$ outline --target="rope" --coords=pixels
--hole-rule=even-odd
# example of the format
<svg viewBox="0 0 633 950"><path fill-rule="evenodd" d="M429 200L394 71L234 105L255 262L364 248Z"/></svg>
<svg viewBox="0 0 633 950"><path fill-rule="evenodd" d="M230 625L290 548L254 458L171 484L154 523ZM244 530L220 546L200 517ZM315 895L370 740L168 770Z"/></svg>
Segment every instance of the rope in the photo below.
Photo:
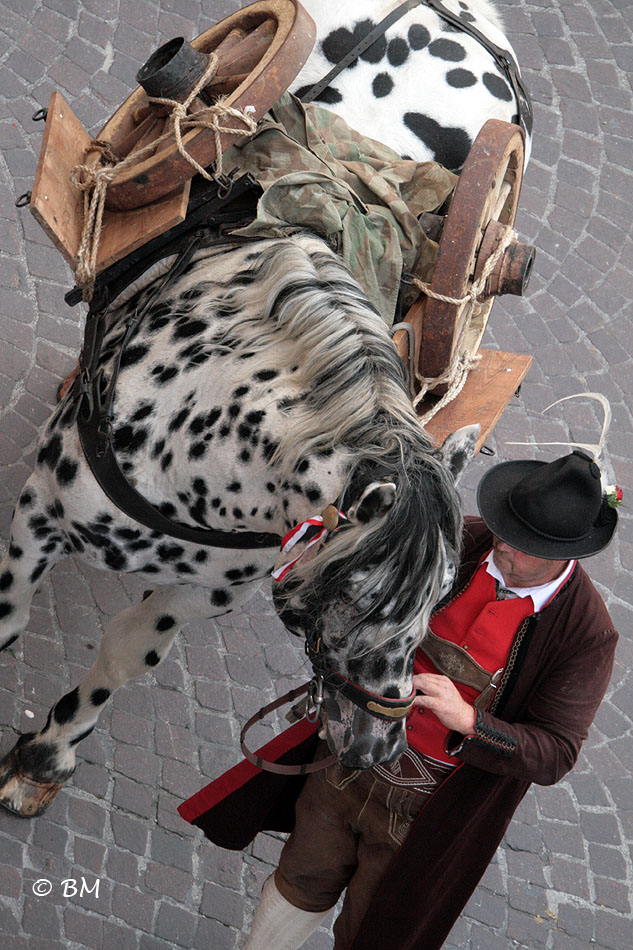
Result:
<svg viewBox="0 0 633 950"><path fill-rule="evenodd" d="M437 377L423 377L416 373L416 378L421 384L420 389L412 402L415 409L429 391L442 384L448 383L448 390L433 407L420 417L420 422L424 426L443 408L455 399L463 389L470 371L482 359L479 354L472 356L460 352L469 326L466 322L461 331L454 351L454 355L447 369Z"/></svg>
<svg viewBox="0 0 633 950"><path fill-rule="evenodd" d="M256 111L254 106L247 106L242 110L235 109L220 99L213 105L189 115L187 111L196 97L217 71L218 57L211 52L207 69L194 88L183 102L166 98L148 97L148 101L170 107L170 129L149 144L121 159L112 150L110 143L94 139L86 152L99 151L101 167L85 164L77 165L71 173L71 181L84 195L84 222L75 271L76 284L82 289L83 300L88 302L92 299L96 274L96 263L105 207L107 188L126 168L155 151L158 145L174 138L178 152L205 179L212 181L222 174L222 133L236 136L253 135L258 123L249 113ZM183 133L195 128L206 128L213 131L215 146L215 174L208 173L187 151L182 140ZM220 124L220 120L225 117L236 118L244 124L245 128L238 129Z"/></svg>
<svg viewBox="0 0 633 950"><path fill-rule="evenodd" d="M453 350L453 356L449 365L443 373L436 377L423 377L416 372L416 378L420 384L420 389L412 402L415 409L429 391L442 384L448 384L447 391L436 404L420 418L421 425L425 425L443 408L455 399L463 389L470 371L481 359L480 355L471 356L461 352L466 334L469 327L469 321L465 321ZM478 303L488 278L510 244L515 240L516 232L509 227L502 237L496 249L486 262L479 277L462 297L457 298L435 292L431 289L431 285L414 277L413 282L425 296L456 306L461 306L469 302Z"/></svg>
<svg viewBox="0 0 633 950"><path fill-rule="evenodd" d="M473 282L472 287L462 297L457 298L437 293L431 289L431 284L422 281L417 278L413 277L413 283L427 296L456 306L464 304L470 301L479 302L479 297L484 290L487 279L509 245L515 240L516 232L508 227L494 252L487 260L477 281Z"/></svg>

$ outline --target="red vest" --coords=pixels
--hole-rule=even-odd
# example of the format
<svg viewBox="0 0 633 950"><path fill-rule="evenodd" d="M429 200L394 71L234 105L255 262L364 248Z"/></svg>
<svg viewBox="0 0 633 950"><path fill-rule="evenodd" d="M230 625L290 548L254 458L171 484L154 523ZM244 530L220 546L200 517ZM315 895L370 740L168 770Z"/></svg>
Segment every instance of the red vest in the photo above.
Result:
<svg viewBox="0 0 633 950"><path fill-rule="evenodd" d="M496 601L495 579L486 571L486 563L482 562L465 590L445 607L437 611L431 619L430 628L435 635L457 644L466 650L475 661L492 675L504 667L510 647L521 621L535 612L531 597ZM410 746L422 753L444 762L457 764L459 760L445 752L445 742L450 732L430 710L415 707L407 718L407 739ZM417 650L413 673L438 673L437 669L423 651ZM479 694L474 688L455 682L460 695L472 705Z"/></svg>

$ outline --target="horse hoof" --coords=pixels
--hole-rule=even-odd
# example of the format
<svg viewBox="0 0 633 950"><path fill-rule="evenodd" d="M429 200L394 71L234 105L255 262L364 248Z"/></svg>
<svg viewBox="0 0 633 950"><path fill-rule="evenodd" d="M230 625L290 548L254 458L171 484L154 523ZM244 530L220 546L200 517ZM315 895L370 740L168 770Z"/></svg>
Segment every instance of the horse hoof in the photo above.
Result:
<svg viewBox="0 0 633 950"><path fill-rule="evenodd" d="M37 817L45 811L61 789L64 787L65 781L38 781L24 772L20 762L20 753L21 739L0 762L0 805L17 816L28 818Z"/></svg>

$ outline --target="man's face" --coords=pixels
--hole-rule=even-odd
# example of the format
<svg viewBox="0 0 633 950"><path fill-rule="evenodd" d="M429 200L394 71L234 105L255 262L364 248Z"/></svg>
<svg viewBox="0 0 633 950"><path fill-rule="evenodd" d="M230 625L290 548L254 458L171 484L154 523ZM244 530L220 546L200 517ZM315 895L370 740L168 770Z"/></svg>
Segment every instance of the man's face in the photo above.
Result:
<svg viewBox="0 0 633 950"><path fill-rule="evenodd" d="M540 558L523 553L513 548L495 536L493 539L494 561L503 576L506 586L513 587L536 587L549 582L560 576L569 562L564 560L552 560Z"/></svg>

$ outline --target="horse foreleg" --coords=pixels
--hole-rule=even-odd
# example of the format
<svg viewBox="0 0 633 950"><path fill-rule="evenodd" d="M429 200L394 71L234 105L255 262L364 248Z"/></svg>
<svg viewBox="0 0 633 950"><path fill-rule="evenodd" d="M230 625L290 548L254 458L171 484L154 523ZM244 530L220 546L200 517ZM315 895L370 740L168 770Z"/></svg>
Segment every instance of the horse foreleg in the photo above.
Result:
<svg viewBox="0 0 633 950"><path fill-rule="evenodd" d="M22 492L12 522L9 548L7 554L0 564L0 651L4 650L14 642L27 626L33 597L56 562L66 555L66 540L57 525L56 510L54 506L43 507L37 503L36 488L30 479Z"/></svg>
<svg viewBox="0 0 633 950"><path fill-rule="evenodd" d="M73 772L75 765L75 750L78 743L93 731L101 711L116 689L131 679L143 675L156 666L167 656L176 635L185 623L209 618L224 612L212 606L208 591L200 588L180 587L158 589L140 604L126 609L114 617L106 629L96 660L83 682L61 698L51 709L45 726L39 733L22 736L15 747L0 763L0 803L17 814L32 817L43 812Z"/></svg>

